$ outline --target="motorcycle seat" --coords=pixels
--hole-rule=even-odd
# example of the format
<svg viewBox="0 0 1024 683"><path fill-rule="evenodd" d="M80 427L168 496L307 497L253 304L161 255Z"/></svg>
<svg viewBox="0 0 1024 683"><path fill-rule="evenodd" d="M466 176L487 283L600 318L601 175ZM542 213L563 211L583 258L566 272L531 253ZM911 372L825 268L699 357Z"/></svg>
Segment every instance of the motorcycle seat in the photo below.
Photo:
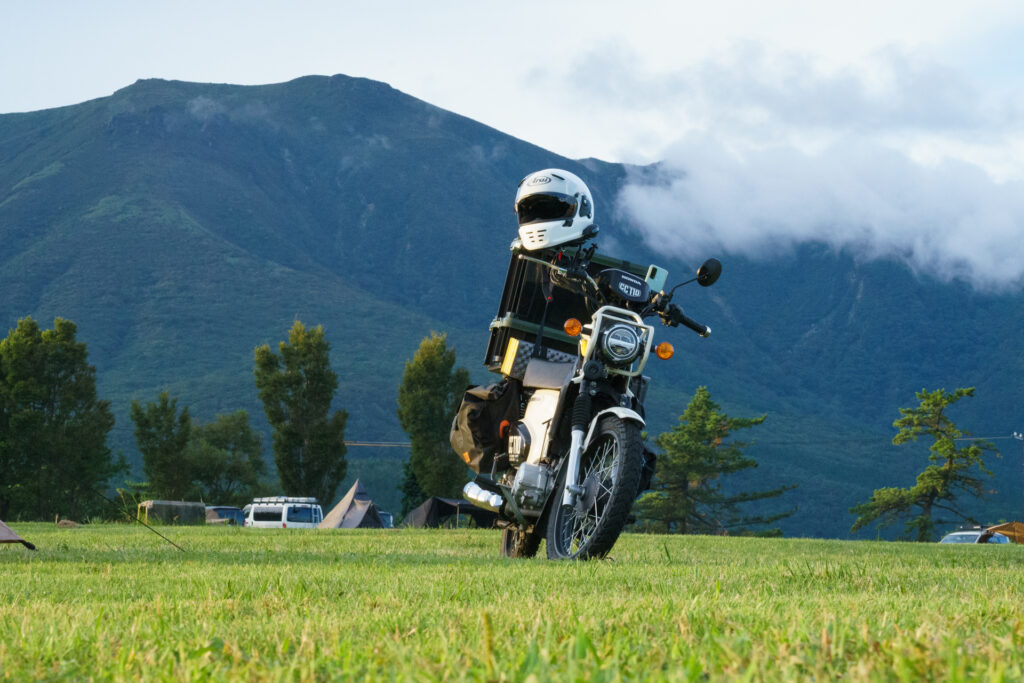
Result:
<svg viewBox="0 0 1024 683"><path fill-rule="evenodd" d="M531 358L528 362L522 382L524 387L540 389L561 389L570 377L576 362L559 362L542 360L538 358Z"/></svg>

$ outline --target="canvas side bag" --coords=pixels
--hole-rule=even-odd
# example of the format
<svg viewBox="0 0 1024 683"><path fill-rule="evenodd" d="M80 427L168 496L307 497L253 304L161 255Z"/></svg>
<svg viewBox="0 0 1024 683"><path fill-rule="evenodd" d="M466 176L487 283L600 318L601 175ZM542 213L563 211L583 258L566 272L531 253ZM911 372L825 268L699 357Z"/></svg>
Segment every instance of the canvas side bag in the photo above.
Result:
<svg viewBox="0 0 1024 683"><path fill-rule="evenodd" d="M500 423L506 419L513 420L519 417L518 383L504 381L496 384L467 387L462 403L453 420L450 435L450 442L456 454L476 473L491 473L494 456L500 444Z"/></svg>

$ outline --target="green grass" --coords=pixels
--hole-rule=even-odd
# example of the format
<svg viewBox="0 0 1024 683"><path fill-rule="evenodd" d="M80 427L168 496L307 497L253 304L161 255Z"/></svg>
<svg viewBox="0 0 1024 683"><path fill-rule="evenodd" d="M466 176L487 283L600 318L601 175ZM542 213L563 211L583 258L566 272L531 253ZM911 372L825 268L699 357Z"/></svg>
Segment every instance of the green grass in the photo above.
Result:
<svg viewBox="0 0 1024 683"><path fill-rule="evenodd" d="M624 680L768 679L773 680L1020 680L1024 675L1024 609L1021 602L1023 547L955 547L893 543L624 535L610 561L575 563L499 559L497 532L474 530L323 531L161 527L161 531L187 550L181 553L138 525L91 525L66 531L47 524L20 524L15 529L40 548L35 554L19 546L0 546L0 679L181 679Z"/></svg>

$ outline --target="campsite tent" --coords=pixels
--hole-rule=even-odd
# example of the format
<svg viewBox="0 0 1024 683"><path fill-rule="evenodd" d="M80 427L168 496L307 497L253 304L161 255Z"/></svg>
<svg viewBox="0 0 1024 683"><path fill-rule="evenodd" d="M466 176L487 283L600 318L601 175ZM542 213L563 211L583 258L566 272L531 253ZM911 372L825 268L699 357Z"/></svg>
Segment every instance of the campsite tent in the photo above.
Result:
<svg viewBox="0 0 1024 683"><path fill-rule="evenodd" d="M30 550L34 550L36 549L34 545L24 540L2 521L0 521L0 543L21 543Z"/></svg>
<svg viewBox="0 0 1024 683"><path fill-rule="evenodd" d="M358 478L344 497L339 502L324 518L317 528L322 529L351 528L381 528L385 527L378 510L361 484Z"/></svg>
<svg viewBox="0 0 1024 683"><path fill-rule="evenodd" d="M1013 543L1024 543L1024 524L1017 522L1008 522L999 525L988 527L986 531L1000 533L1008 537Z"/></svg>
<svg viewBox="0 0 1024 683"><path fill-rule="evenodd" d="M454 515L464 514L471 517L479 527L486 528L492 527L497 519L496 513L476 507L467 501L463 500L432 497L416 508L408 513L403 522L403 526L420 527L439 527L445 520Z"/></svg>

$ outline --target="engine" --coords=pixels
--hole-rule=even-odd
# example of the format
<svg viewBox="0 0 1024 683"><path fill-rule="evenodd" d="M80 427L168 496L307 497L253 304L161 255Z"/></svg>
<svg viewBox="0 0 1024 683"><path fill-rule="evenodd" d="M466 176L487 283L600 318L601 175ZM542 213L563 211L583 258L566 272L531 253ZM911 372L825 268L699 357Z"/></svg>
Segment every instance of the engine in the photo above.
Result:
<svg viewBox="0 0 1024 683"><path fill-rule="evenodd" d="M534 465L524 462L517 471L512 487L512 497L523 513L538 516L541 512L550 491L554 483L554 475L548 466L541 464Z"/></svg>

